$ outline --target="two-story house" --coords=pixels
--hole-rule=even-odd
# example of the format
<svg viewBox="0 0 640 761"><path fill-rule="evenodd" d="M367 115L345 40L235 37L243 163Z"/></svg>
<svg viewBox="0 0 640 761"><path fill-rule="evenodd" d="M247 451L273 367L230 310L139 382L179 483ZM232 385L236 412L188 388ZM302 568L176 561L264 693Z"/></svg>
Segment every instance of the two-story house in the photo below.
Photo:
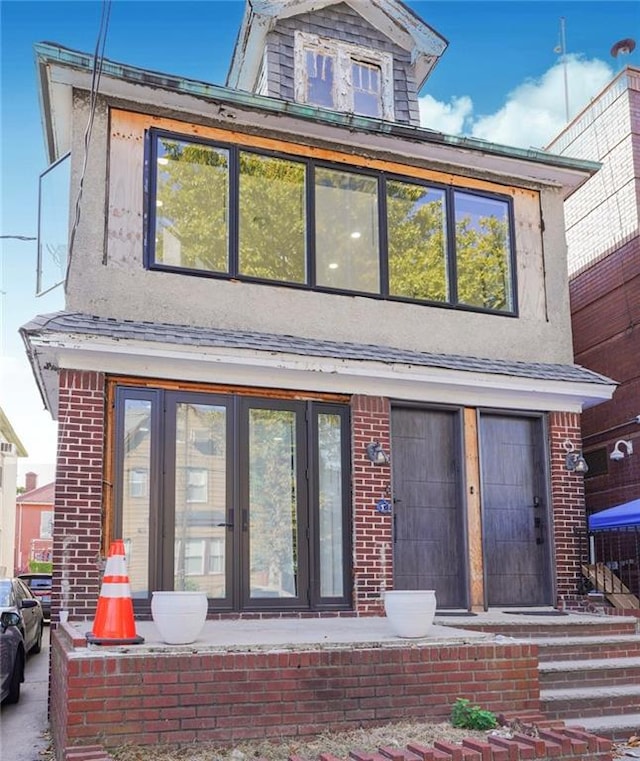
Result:
<svg viewBox="0 0 640 761"><path fill-rule="evenodd" d="M205 589L211 614L378 614L384 588L433 588L442 610L577 603L584 534L583 484L579 466L580 413L613 395L613 381L573 364L562 200L597 170L596 163L442 134L419 125L417 95L448 44L438 33L396 0L282 1L247 5L225 88L103 60L97 88L94 57L46 42L36 47L46 141L51 161L71 162L70 240L65 311L36 317L22 331L43 399L59 423L54 539L54 598L78 618L93 616L100 585L99 562L112 538L124 538L136 615L146 616L153 589Z"/></svg>

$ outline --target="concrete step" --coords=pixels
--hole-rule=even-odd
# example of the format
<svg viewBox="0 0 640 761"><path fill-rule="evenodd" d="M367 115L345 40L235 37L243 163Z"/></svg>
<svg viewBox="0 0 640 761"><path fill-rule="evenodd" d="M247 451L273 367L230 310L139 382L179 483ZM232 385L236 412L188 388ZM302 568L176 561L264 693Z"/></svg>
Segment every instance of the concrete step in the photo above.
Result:
<svg viewBox="0 0 640 761"><path fill-rule="evenodd" d="M569 636L530 638L526 640L539 646L539 658L540 662L551 661L570 660L574 659L582 661L591 658L601 659L608 658L630 658L640 657L640 634L629 634L631 635L595 636Z"/></svg>
<svg viewBox="0 0 640 761"><path fill-rule="evenodd" d="M592 686L577 688L547 689L540 689L540 705L546 717L553 719L568 719L610 716L627 715L636 713L640 704L640 684L623 684L615 686Z"/></svg>
<svg viewBox="0 0 640 761"><path fill-rule="evenodd" d="M590 717L581 717L567 718L564 723L569 727L582 727L588 732L607 738L619 743L623 743L633 736L640 736L640 713L635 713L631 714L618 714L614 716Z"/></svg>
<svg viewBox="0 0 640 761"><path fill-rule="evenodd" d="M540 684L541 689L554 689L605 686L615 687L622 684L640 685L640 657L634 658L608 658L581 660L547 661L539 664Z"/></svg>
<svg viewBox="0 0 640 761"><path fill-rule="evenodd" d="M602 616L602 617L571 615L546 618L542 616L535 620L531 617L521 620L521 616L513 615L510 620L490 621L484 622L467 619L462 623L458 624L461 628L489 632L499 635L522 639L537 639L567 637L596 637L637 636L637 627L638 619L631 617ZM446 620L438 622L455 625Z"/></svg>

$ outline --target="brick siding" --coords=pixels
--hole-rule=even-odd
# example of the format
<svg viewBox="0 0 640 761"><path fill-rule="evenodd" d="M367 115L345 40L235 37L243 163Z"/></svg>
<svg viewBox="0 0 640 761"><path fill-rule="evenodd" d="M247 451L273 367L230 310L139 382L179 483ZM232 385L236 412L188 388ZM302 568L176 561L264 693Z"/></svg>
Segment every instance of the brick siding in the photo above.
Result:
<svg viewBox="0 0 640 761"><path fill-rule="evenodd" d="M567 451L563 443L570 441L577 449L581 448L580 416L576 413L560 412L551 412L549 416L549 428L551 464L551 494L553 510L555 563L556 568L557 600L558 607L577 606L581 601L581 597L578 593L578 583L581 578L580 566L586 557L587 546L586 523L584 505L584 476L566 470L565 463Z"/></svg>
<svg viewBox="0 0 640 761"><path fill-rule="evenodd" d="M633 440L636 451L640 452L640 426L636 423L622 424L640 414L640 332L634 328L640 321L640 235L635 235L631 240L571 280L570 289L575 358L578 364L610 376L619 383L612 400L585 411L582 421L582 433L586 452L605 448L607 456L607 472L585 479L587 509L591 512L607 508L638 498L640 479L640 457L634 455L619 461L611 461L608 457L618 439Z"/></svg>
<svg viewBox="0 0 640 761"><path fill-rule="evenodd" d="M54 568L53 572L52 609L56 613L62 608L68 609L71 617L93 616L100 589L100 565L99 560L101 544L105 405L104 377L101 373L60 370L60 381L58 417L59 421L53 540Z"/></svg>
<svg viewBox="0 0 640 761"><path fill-rule="evenodd" d="M315 736L328 728L346 730L403 720L440 721L448 719L455 699L462 695L492 711L537 711L539 707L537 645L490 643L443 646L412 643L405 647L335 646L326 649L243 651L202 650L198 652L166 650L118 652L108 649L94 651L72 645L71 627L57 626L52 632L52 730L56 748L100 742L106 746L204 741L230 743L251 739Z"/></svg>
<svg viewBox="0 0 640 761"><path fill-rule="evenodd" d="M391 465L375 465L368 460L365 447L372 441L379 441L386 452L390 453L390 405L388 399L364 396L354 396L351 403L353 488L354 607L359 614L381 615L382 611L382 591L393 586L392 529L392 515L376 512L376 502L381 499L391 499Z"/></svg>

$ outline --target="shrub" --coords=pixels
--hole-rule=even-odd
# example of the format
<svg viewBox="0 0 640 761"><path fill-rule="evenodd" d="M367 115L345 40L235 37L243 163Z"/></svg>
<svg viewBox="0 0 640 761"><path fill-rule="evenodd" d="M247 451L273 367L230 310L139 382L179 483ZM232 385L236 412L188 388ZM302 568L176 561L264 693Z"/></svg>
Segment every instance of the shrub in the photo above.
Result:
<svg viewBox="0 0 640 761"><path fill-rule="evenodd" d="M459 728L479 730L491 729L497 726L497 720L495 714L490 711L481 709L478 705L471 705L469 699L458 698L452 708L451 721L453 726Z"/></svg>

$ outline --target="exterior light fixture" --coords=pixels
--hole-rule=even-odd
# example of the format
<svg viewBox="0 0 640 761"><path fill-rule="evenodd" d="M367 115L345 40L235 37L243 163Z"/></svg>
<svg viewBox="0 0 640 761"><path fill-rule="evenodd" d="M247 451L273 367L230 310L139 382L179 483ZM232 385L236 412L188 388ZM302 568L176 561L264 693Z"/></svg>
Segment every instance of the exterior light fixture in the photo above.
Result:
<svg viewBox="0 0 640 761"><path fill-rule="evenodd" d="M367 458L375 465L383 465L389 463L389 457L382 447L379 441L376 440L366 445Z"/></svg>
<svg viewBox="0 0 640 761"><path fill-rule="evenodd" d="M568 440L563 443L566 451L565 464L567 471L583 474L589 471L587 463L581 452L576 449L573 443Z"/></svg>
<svg viewBox="0 0 640 761"><path fill-rule="evenodd" d="M620 447L624 447L626 450L626 456L630 456L633 452L633 445L631 440L618 440L615 445L610 457L611 460L618 461L625 457L625 452L621 451Z"/></svg>

